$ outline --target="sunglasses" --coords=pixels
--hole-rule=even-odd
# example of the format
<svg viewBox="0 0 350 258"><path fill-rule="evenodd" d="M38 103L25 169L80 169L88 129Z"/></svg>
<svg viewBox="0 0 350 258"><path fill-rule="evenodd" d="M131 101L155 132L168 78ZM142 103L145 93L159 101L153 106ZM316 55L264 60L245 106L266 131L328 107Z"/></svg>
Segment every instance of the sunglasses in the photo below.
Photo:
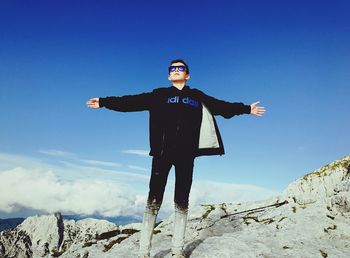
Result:
<svg viewBox="0 0 350 258"><path fill-rule="evenodd" d="M183 65L179 65L181 66L171 66L168 68L169 72L173 72L177 69L175 68L178 68L178 71L186 71L186 67Z"/></svg>

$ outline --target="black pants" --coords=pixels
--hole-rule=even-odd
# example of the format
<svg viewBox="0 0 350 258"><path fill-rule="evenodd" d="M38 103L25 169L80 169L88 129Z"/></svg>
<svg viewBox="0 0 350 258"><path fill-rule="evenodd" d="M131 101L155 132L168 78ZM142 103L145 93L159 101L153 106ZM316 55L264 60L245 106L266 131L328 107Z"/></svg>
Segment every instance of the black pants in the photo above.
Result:
<svg viewBox="0 0 350 258"><path fill-rule="evenodd" d="M149 184L149 193L147 203L147 207L153 207L153 209L159 209L162 203L166 184L169 172L173 164L175 167L175 187L174 200L175 206L179 209L186 211L188 210L189 196L190 191L192 183L193 172L194 162L195 157L190 155L179 155L170 154L160 157L155 155L152 160L152 169L151 176Z"/></svg>

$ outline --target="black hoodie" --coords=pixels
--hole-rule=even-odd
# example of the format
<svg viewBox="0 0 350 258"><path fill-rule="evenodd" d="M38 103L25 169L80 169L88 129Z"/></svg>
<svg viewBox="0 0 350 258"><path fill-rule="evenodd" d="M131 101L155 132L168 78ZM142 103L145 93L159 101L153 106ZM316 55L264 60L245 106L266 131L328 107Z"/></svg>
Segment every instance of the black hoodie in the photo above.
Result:
<svg viewBox="0 0 350 258"><path fill-rule="evenodd" d="M236 115L249 114L251 110L250 106L239 102L234 103L224 101L208 96L198 89L192 88L186 85L181 91L174 86L158 88L150 92L134 95L127 95L119 97L107 97L99 99L99 106L121 112L144 111L146 110L150 112L149 134L150 138L150 150L149 155L154 156L161 156L170 153L198 156L207 155L224 155L224 148L218 127L214 117L216 115L220 115L226 118L230 118Z"/></svg>

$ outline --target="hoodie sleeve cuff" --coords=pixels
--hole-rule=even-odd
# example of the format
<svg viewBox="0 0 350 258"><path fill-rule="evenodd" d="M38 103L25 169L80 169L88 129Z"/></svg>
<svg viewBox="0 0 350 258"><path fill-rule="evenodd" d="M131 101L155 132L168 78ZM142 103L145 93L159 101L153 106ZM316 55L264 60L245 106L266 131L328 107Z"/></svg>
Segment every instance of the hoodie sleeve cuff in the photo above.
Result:
<svg viewBox="0 0 350 258"><path fill-rule="evenodd" d="M244 109L244 113L247 114L251 114L251 106L249 105L245 105Z"/></svg>
<svg viewBox="0 0 350 258"><path fill-rule="evenodd" d="M99 99L99 107L101 108L105 106L104 104L106 104L104 102L105 98L101 97Z"/></svg>

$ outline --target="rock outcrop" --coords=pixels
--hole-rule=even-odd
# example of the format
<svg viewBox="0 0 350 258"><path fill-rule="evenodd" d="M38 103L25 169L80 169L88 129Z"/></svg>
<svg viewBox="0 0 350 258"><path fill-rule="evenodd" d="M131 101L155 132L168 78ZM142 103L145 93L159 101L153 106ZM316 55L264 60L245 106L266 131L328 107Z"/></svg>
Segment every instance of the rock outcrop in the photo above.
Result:
<svg viewBox="0 0 350 258"><path fill-rule="evenodd" d="M99 236L105 232L113 231L119 228L114 224L104 220L86 219L75 222L74 220L63 220L61 213L56 213L52 215L40 216L35 216L29 217L13 230L7 230L0 233L0 257L6 257L10 258L19 257L57 257L64 253L73 245L81 243L87 245L92 242L97 240Z"/></svg>
<svg viewBox="0 0 350 258"><path fill-rule="evenodd" d="M203 205L195 209L190 210L185 239L185 250L187 257L204 257L208 258L219 257L238 257L242 258L259 257L279 258L284 257L301 257L305 258L320 257L329 257L346 258L350 257L350 156L346 156L298 179L287 187L281 194L264 201L244 203L227 203ZM30 217L14 229L1 232L0 237L0 257L12 258L33 257L95 258L137 257L140 223L131 224L120 227L107 221L91 219L86 219L75 222L71 220L63 220L61 214L57 213L49 216L38 216ZM156 225L153 238L151 256L156 257L170 257L170 251L173 226L173 215Z"/></svg>
<svg viewBox="0 0 350 258"><path fill-rule="evenodd" d="M335 161L308 174L295 181L288 186L283 193L284 196L288 198L292 198L299 204L306 204L313 203L318 201L330 205L340 202L343 209L347 210L349 208L347 200L350 200L349 192L350 188L350 170L349 166L350 162L350 156L347 156L342 159Z"/></svg>

